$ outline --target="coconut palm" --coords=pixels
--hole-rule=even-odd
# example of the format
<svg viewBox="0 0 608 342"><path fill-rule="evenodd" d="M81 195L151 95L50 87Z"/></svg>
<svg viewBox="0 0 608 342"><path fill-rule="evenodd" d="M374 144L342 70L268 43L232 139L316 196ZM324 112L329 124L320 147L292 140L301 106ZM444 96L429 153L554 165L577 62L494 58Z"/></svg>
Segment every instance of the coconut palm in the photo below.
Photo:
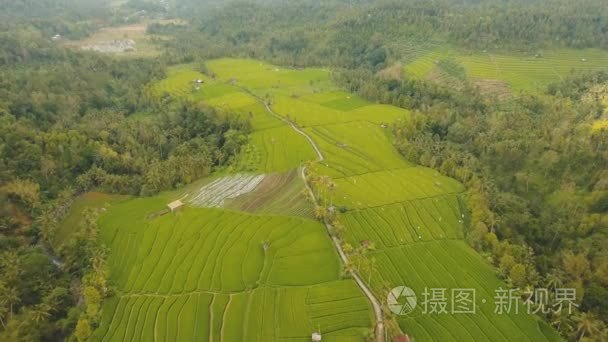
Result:
<svg viewBox="0 0 608 342"><path fill-rule="evenodd" d="M30 309L27 310L27 314L30 320L36 323L41 323L45 321L50 315L49 310L50 312L50 308L48 305L44 304L39 304Z"/></svg>
<svg viewBox="0 0 608 342"><path fill-rule="evenodd" d="M549 289L561 288L563 286L563 282L561 277L557 272L553 272L548 274L545 278L546 288Z"/></svg>
<svg viewBox="0 0 608 342"><path fill-rule="evenodd" d="M6 329L5 318L8 314L8 309L6 306L2 305L1 307L0 305L0 324L2 325L3 329Z"/></svg>
<svg viewBox="0 0 608 342"><path fill-rule="evenodd" d="M327 208L326 208L322 206L316 206L315 211L315 218L317 218L319 220L324 220L327 216Z"/></svg>
<svg viewBox="0 0 608 342"><path fill-rule="evenodd" d="M13 309L14 305L20 302L20 300L18 292L15 288L2 286L0 284L0 305L4 307L8 307L8 314L13 315Z"/></svg>
<svg viewBox="0 0 608 342"><path fill-rule="evenodd" d="M574 317L574 321L576 322L576 332L577 340L580 341L587 336L594 336L600 332L601 327L601 323L594 314L588 312L584 312Z"/></svg>
<svg viewBox="0 0 608 342"><path fill-rule="evenodd" d="M564 335L569 335L573 330L573 323L571 315L565 310L561 310L559 313L555 313L551 319L551 325Z"/></svg>
<svg viewBox="0 0 608 342"><path fill-rule="evenodd" d="M49 239L55 229L57 225L57 222L54 217L54 213L50 210L44 210L41 214L35 221L40 225L40 235L44 241L49 241Z"/></svg>
<svg viewBox="0 0 608 342"><path fill-rule="evenodd" d="M355 268L354 264L350 261L343 265L343 267L342 271L343 275L349 275L355 272Z"/></svg>

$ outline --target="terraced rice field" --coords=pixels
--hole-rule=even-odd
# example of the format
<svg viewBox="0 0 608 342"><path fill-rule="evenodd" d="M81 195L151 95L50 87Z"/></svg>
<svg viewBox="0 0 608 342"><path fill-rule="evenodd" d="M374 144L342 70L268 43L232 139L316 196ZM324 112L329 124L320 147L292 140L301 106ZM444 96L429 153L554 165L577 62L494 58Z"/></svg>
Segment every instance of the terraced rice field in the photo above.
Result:
<svg viewBox="0 0 608 342"><path fill-rule="evenodd" d="M383 123L389 123L408 116L409 112L406 110L390 106L368 104L364 106L360 106L362 100L352 100L356 103L352 109L344 110L331 107L332 100L328 106L327 102L323 103L314 102L315 98L307 100L306 98L301 99L282 95L278 95L273 98L272 105L273 109L278 113L288 118L302 127L307 127L341 123L348 123L362 121L368 121L379 125ZM351 101L351 99L339 98L333 101ZM344 109L348 108L346 104L342 103Z"/></svg>
<svg viewBox="0 0 608 342"><path fill-rule="evenodd" d="M262 172L286 171L300 165L305 161L314 159L315 153L304 137L296 133L288 125L257 131L251 135L250 144L245 150L242 162L245 165L254 165L255 170Z"/></svg>
<svg viewBox="0 0 608 342"><path fill-rule="evenodd" d="M511 313L496 314L494 304L495 289L506 287L495 278L492 268L463 241L438 240L433 242L421 242L402 247L383 250L372 254L377 262L377 272L370 278L374 287L381 287L383 282L405 284L419 294L426 288L447 288L447 297L452 298L451 289L475 289L477 309L475 314L423 314L421 307L408 316L399 316L398 321L401 329L423 341L560 341L557 333L545 323L526 314L523 305L520 309L519 314Z"/></svg>
<svg viewBox="0 0 608 342"><path fill-rule="evenodd" d="M156 83L151 86L150 90L153 96L161 97L167 94L176 97L186 98L192 95L194 88L194 80L201 79L209 80L206 76L199 72L195 71L189 66L180 66L182 67L169 68L167 74L167 78Z"/></svg>
<svg viewBox="0 0 608 342"><path fill-rule="evenodd" d="M337 203L359 209L380 206L414 200L432 198L446 194L461 193L464 189L461 184L450 178L441 175L436 171L422 167L410 167L408 168L376 172L338 179L336 181L337 186L336 197Z"/></svg>
<svg viewBox="0 0 608 342"><path fill-rule="evenodd" d="M207 63L208 67L216 74L218 78L225 80L232 80L249 89L255 92L265 92L270 89L287 94L291 91L304 92L310 92L330 86L329 77L329 71L324 69L311 69L300 70L285 68L268 64L260 61L237 59L219 59Z"/></svg>
<svg viewBox="0 0 608 342"><path fill-rule="evenodd" d="M462 205L458 195L443 195L438 197L419 200L406 201L380 207L361 210L351 211L342 216L343 222L349 229L348 237L351 244L356 245L361 241L366 240L374 241L377 249L393 248L407 245L417 242L427 242L442 239L463 239L463 233L465 226L465 219L461 211Z"/></svg>
<svg viewBox="0 0 608 342"><path fill-rule="evenodd" d="M595 71L608 69L608 52L595 49L576 50L566 49L559 49L540 52L536 54L508 53L490 51L466 52L444 46L426 46L427 50L422 49L414 59L408 61L404 66L404 73L408 76L416 78L426 78L431 76L434 70L438 70L438 62L444 60L451 60L459 64L466 70L466 74L470 79L485 80L504 80L514 91L525 91L536 92L540 91L549 84L560 80L573 72Z"/></svg>
<svg viewBox="0 0 608 342"><path fill-rule="evenodd" d="M198 193L210 207L218 202L232 210L191 208L149 220L145 217L164 208L168 196L125 201L111 207L101 220L102 238L111 248L109 260L112 281L116 286L118 295L105 304L100 328L95 331L95 340L164 341L191 340L240 341L309 341L311 332L321 329L324 341L363 341L374 325L371 304L353 280L342 277L340 259L324 227L316 221L296 217L305 206L296 168L303 162L317 157L309 141L283 121L266 111L257 95L270 100L273 113L297 122L323 154L321 171L332 176L337 185L333 202L343 210L338 216L345 227L344 241L356 247L364 243L372 243L377 247L366 255L366 267L357 266L359 273L380 301L385 301L388 287L409 286L421 296L424 288L471 288L476 291L478 312L473 314L424 315L420 306L409 315L396 317L399 329L418 341L513 341L558 341L557 335L548 325L522 311L518 314L495 314L492 302L495 289L507 286L496 278L490 265L463 242L469 214L461 202L462 185L429 169L411 165L395 151L383 124L408 119L408 111L371 104L342 92L331 85L327 71L319 69L290 70L251 60L223 59L209 62L208 66L218 77L205 85L226 91L200 96L201 100L213 106L225 106L249 116L257 123L241 162L259 173L292 170L258 179L254 176L234 176L210 182ZM240 194L230 199L224 193ZM265 214L253 215L242 211Z"/></svg>
<svg viewBox="0 0 608 342"><path fill-rule="evenodd" d="M387 169L394 169L412 166L404 160L392 146L386 135L385 129L376 124L365 121L356 121L351 123L316 126L306 130L322 150L326 159L320 172L336 178L362 174Z"/></svg>
<svg viewBox="0 0 608 342"><path fill-rule="evenodd" d="M147 221L146 214L163 207L163 199L152 198L130 200L114 206L101 218L102 240L111 247L112 252L108 261L112 270L111 280L117 287L118 295L104 306L102 323L95 335L95 341L147 341L156 340L173 341L192 340L263 341L289 338L304 339L320 327L330 337L361 337L371 322L369 305L352 280L340 280L340 267L336 253L322 226L315 221L275 216L258 216L214 209L187 208L182 211Z"/></svg>

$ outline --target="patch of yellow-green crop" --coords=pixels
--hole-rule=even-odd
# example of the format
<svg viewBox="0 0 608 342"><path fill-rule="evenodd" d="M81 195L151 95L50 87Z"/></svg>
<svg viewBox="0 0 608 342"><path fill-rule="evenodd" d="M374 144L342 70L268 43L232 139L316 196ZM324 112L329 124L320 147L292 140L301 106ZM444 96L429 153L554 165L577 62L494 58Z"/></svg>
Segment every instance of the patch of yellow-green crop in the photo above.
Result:
<svg viewBox="0 0 608 342"><path fill-rule="evenodd" d="M316 329L320 328L331 336L362 340L372 320L369 304L352 280L341 280L339 259L322 225L310 220L273 216L259 216L221 210L185 208L181 211L152 219L146 217L162 208L163 198L133 199L113 206L100 220L101 240L111 248L108 263L111 270L110 280L116 287L116 295L104 304L101 322L93 337L94 341L144 341L157 340L172 341L213 339L231 341L264 341L291 338L305 339Z"/></svg>
<svg viewBox="0 0 608 342"><path fill-rule="evenodd" d="M273 89L279 89L282 91L294 90L299 91L311 91L317 87L327 84L329 79L329 71L322 69L309 69L299 70L270 65L259 61L240 59L220 59L208 62L208 67L221 79L233 81L234 83L256 92L261 92Z"/></svg>
<svg viewBox="0 0 608 342"><path fill-rule="evenodd" d="M597 49L552 49L535 53L514 53L487 51L461 51L447 47L439 47L428 51L404 66L404 72L407 76L415 78L423 78L430 77L431 73L441 60L449 59L459 64L465 68L468 77L472 79L495 80L501 80L506 82L514 89L518 91L529 91L533 92L542 91L548 84L559 81L573 72L582 72L604 70L608 69L608 52Z"/></svg>
<svg viewBox="0 0 608 342"><path fill-rule="evenodd" d="M335 203L347 206L348 208L357 209L382 206L407 201L434 197L442 195L459 193L465 190L463 186L455 180L441 175L435 170L422 167L409 167L409 168L381 171L337 179L335 181L337 186Z"/></svg>
<svg viewBox="0 0 608 342"><path fill-rule="evenodd" d="M336 178L362 174L388 169L393 169L407 167L411 165L395 150L388 139L385 130L379 125L364 121L353 122L333 125L317 126L305 129L318 145L324 154L325 160L321 164L320 172Z"/></svg>
<svg viewBox="0 0 608 342"><path fill-rule="evenodd" d="M186 65L186 66L173 67L168 69L166 78L153 84L150 89L153 96L159 97L163 97L167 95L186 98L195 94L196 88L196 81L199 79L209 81L209 78L201 73L194 70L190 66Z"/></svg>
<svg viewBox="0 0 608 342"><path fill-rule="evenodd" d="M285 96L277 95L273 100L272 107L275 112L288 118L302 127L316 126L357 121L368 121L380 124L383 123L389 124L399 119L405 118L409 116L409 111L391 106L383 105L358 105L349 110L343 110L330 108L323 104L319 104L301 99Z"/></svg>
<svg viewBox="0 0 608 342"><path fill-rule="evenodd" d="M304 136L297 133L287 125L258 131L251 134L250 143L244 148L239 160L239 167L248 170L262 172L267 172L286 171L301 166L304 162L315 159L315 152Z"/></svg>

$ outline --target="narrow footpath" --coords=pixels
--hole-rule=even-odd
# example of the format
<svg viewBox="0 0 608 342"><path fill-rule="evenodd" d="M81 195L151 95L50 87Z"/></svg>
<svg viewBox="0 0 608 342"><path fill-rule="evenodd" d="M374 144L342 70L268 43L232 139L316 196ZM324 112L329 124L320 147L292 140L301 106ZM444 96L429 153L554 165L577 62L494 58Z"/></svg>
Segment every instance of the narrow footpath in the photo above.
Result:
<svg viewBox="0 0 608 342"><path fill-rule="evenodd" d="M382 308L380 303L371 290L356 271L352 270L351 275L373 306L376 321L375 328L376 342L385 342L385 330L383 318ZM317 161L320 162L324 161L324 157L319 148L310 136L298 127L292 122L286 118L273 112L268 103L267 103L260 98L248 92L253 96L263 103L267 111L274 117L288 124L292 129L306 138L317 154ZM338 238L330 236L334 245L342 261L345 265L349 263L347 255L343 250L340 242ZM306 167L302 167L301 174L306 188L315 204L318 205L317 199L310 185L307 181L306 174ZM329 233L331 230L331 225L325 220L325 225Z"/></svg>

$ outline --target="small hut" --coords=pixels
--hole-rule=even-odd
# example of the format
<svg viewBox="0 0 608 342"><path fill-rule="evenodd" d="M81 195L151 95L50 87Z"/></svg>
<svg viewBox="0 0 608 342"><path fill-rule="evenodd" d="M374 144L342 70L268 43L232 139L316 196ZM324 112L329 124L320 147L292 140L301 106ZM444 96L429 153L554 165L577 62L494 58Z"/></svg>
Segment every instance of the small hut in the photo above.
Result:
<svg viewBox="0 0 608 342"><path fill-rule="evenodd" d="M176 201L169 203L167 206L170 211L173 212L177 211L179 209L184 206L184 203L179 200L176 200Z"/></svg>
<svg viewBox="0 0 608 342"><path fill-rule="evenodd" d="M321 342L322 340L322 338L321 333L317 332L313 332L315 333L312 333L311 340L313 342Z"/></svg>

